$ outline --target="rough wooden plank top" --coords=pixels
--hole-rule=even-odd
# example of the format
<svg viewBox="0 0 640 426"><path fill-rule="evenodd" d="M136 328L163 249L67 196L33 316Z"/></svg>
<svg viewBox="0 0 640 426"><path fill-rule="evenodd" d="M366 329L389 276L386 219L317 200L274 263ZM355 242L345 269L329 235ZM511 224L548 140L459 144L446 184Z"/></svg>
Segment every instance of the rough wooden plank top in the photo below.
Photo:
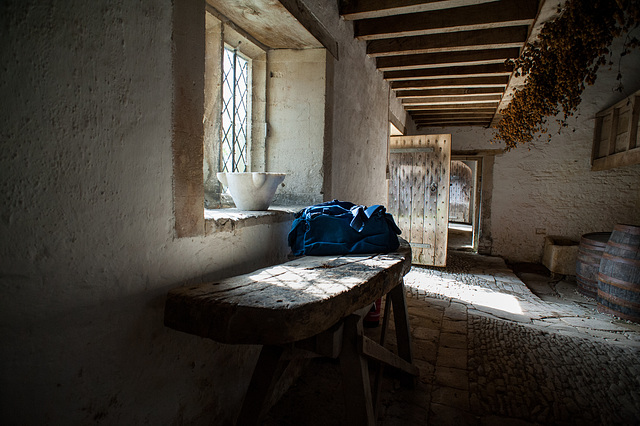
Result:
<svg viewBox="0 0 640 426"><path fill-rule="evenodd" d="M177 288L168 293L165 308L165 325L174 329L229 344L284 344L311 337L327 329L349 314L370 304L396 286L411 267L411 250L407 242L401 239L401 245L396 253L373 255L326 256L319 257L308 256L246 274L214 282Z"/></svg>

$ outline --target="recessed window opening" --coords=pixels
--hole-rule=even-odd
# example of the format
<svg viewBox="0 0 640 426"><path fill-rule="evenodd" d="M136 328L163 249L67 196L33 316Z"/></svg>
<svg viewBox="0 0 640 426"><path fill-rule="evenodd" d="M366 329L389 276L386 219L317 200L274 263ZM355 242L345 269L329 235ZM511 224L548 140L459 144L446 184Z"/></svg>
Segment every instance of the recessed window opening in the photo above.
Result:
<svg viewBox="0 0 640 426"><path fill-rule="evenodd" d="M249 113L250 85L249 81L250 71L250 60L242 56L236 49L225 46L223 56L222 113L220 170L224 172L246 172L248 161Z"/></svg>
<svg viewBox="0 0 640 426"><path fill-rule="evenodd" d="M203 169L204 203L205 209L215 209L235 207L232 198L217 176L218 172L242 172L263 171L265 167L266 124L266 85L267 51L217 18L211 13L206 13L205 32L204 108L203 115L204 132L203 145Z"/></svg>
<svg viewBox="0 0 640 426"><path fill-rule="evenodd" d="M327 52L322 48L285 48L271 49L239 26L228 24L219 11L208 7L205 17L204 111L202 120L204 125L202 172L205 218L213 214L205 211L236 207L228 190L217 177L219 172L278 172L287 173L285 184L279 187L272 205L310 205L323 200L322 190L325 180L323 169L329 124L325 121L328 80ZM271 35L262 35L269 41Z"/></svg>

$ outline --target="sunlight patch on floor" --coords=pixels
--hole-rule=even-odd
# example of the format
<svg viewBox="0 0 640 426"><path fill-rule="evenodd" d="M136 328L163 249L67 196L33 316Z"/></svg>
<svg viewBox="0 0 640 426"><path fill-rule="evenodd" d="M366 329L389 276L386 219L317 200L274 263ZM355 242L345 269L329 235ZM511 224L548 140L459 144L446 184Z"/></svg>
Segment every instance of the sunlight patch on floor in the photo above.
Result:
<svg viewBox="0 0 640 426"><path fill-rule="evenodd" d="M447 298L456 299L477 306L482 306L514 314L524 314L519 300L516 296L493 290L484 286L476 285L469 283L462 283L456 280L442 277L430 276L418 273L410 272L405 278L405 285L425 291L430 295L437 298Z"/></svg>
<svg viewBox="0 0 640 426"><path fill-rule="evenodd" d="M524 314L518 300L515 296L484 289L478 289L472 296L468 298L470 300L463 300L474 305L479 305L515 314Z"/></svg>

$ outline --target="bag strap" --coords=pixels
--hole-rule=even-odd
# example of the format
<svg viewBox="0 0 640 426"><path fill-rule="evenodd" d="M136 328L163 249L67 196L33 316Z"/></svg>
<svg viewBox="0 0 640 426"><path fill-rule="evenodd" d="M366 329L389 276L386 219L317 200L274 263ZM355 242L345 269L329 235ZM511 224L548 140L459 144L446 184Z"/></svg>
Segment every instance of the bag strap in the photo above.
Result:
<svg viewBox="0 0 640 426"><path fill-rule="evenodd" d="M353 218L350 223L351 228L352 228L358 232L361 232L365 225L368 220L373 216L379 214L384 214L386 210L384 206L380 205L374 205L370 207L365 209L363 205L359 205L351 208L350 210L353 216Z"/></svg>
<svg viewBox="0 0 640 426"><path fill-rule="evenodd" d="M387 211L386 210L384 206L380 205L373 205L366 209L365 213L367 216L369 218L378 213L383 214Z"/></svg>

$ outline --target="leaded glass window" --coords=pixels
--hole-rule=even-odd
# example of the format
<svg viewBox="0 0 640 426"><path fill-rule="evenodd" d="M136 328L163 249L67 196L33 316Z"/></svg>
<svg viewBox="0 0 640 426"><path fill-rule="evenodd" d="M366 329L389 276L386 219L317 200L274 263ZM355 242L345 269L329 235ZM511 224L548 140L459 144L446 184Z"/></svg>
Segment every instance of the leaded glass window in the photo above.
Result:
<svg viewBox="0 0 640 426"><path fill-rule="evenodd" d="M221 158L220 170L224 172L247 172L248 154L247 143L248 133L249 61L244 58L234 49L230 49L225 47L223 57L222 124L221 133L222 131Z"/></svg>

